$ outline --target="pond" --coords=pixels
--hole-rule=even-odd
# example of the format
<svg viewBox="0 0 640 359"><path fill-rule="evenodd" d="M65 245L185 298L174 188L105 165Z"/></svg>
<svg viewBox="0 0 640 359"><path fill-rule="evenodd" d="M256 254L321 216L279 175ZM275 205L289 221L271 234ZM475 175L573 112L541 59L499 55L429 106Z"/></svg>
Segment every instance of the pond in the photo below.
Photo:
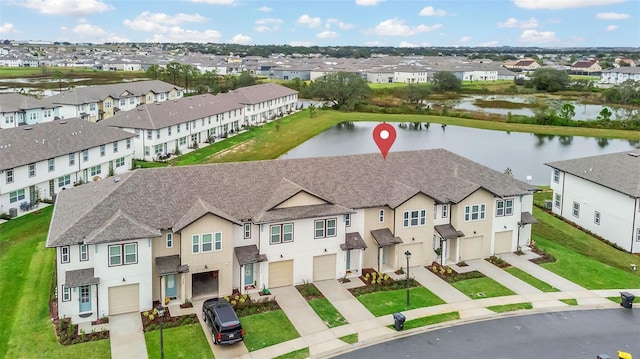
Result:
<svg viewBox="0 0 640 359"><path fill-rule="evenodd" d="M424 149L443 148L501 172L510 167L515 178L537 185L546 185L550 183L551 170L543 163L588 156L640 149L640 141L634 141L573 136L551 136L512 132L484 130L457 126L446 126L422 123L417 126L412 123L402 124L392 122L397 132L397 138L390 152ZM280 157L281 158L297 158L357 154L379 152L372 138L372 131L377 123L369 122L349 122L334 127L318 135Z"/></svg>

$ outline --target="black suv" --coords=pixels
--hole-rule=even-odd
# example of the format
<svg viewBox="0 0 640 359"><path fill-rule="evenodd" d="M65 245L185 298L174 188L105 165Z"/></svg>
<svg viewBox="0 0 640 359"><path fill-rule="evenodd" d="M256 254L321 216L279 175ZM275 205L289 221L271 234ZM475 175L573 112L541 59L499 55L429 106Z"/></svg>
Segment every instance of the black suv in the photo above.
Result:
<svg viewBox="0 0 640 359"><path fill-rule="evenodd" d="M217 298L207 299L203 304L203 319L207 324L211 331L214 344L231 344L243 341L244 335L244 331L236 314L231 304L224 300L220 300Z"/></svg>

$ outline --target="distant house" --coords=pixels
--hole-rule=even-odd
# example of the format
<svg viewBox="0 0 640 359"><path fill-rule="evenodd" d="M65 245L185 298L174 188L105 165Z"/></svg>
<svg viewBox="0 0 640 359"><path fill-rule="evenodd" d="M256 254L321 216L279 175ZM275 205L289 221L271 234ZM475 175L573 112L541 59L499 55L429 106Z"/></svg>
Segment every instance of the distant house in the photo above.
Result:
<svg viewBox="0 0 640 359"><path fill-rule="evenodd" d="M640 81L640 67L618 67L620 68L611 69L602 71L600 80L599 81L600 83L617 85L628 80Z"/></svg>
<svg viewBox="0 0 640 359"><path fill-rule="evenodd" d="M623 67L627 66L629 67L633 67L637 66L634 60L629 58L616 58L614 62L614 66L619 67Z"/></svg>
<svg viewBox="0 0 640 359"><path fill-rule="evenodd" d="M570 73L578 75L594 75L598 74L603 70L599 63L597 59L590 59L588 60L580 60L573 63L570 68Z"/></svg>
<svg viewBox="0 0 640 359"><path fill-rule="evenodd" d="M59 114L59 105L50 104L45 101L30 96L14 93L7 93L5 94L0 94L0 129L4 129L16 127L22 125L31 125L43 122L53 121Z"/></svg>
<svg viewBox="0 0 640 359"><path fill-rule="evenodd" d="M552 204L552 212L619 246L628 252L640 253L640 176L640 153L636 151L631 151L546 163L551 169L551 187L553 191Z"/></svg>
<svg viewBox="0 0 640 359"><path fill-rule="evenodd" d="M393 82L396 83L428 83L428 68L417 67L409 66L399 66L393 68Z"/></svg>
<svg viewBox="0 0 640 359"><path fill-rule="evenodd" d="M303 81L307 81L311 79L310 78L311 69L309 68L297 67L299 68L291 67L277 66L279 67L272 67L269 71L269 79L288 80L292 80L297 78Z"/></svg>
<svg viewBox="0 0 640 359"><path fill-rule="evenodd" d="M535 60L531 59L523 59L516 62L512 65L506 66L509 70L518 72L527 71L533 71L541 67Z"/></svg>
<svg viewBox="0 0 640 359"><path fill-rule="evenodd" d="M278 117L283 116L294 111L298 100L298 92L287 87L273 83L262 84L239 88L228 93L233 99L244 106L244 119L243 123L248 126L266 122L268 120L272 120Z"/></svg>

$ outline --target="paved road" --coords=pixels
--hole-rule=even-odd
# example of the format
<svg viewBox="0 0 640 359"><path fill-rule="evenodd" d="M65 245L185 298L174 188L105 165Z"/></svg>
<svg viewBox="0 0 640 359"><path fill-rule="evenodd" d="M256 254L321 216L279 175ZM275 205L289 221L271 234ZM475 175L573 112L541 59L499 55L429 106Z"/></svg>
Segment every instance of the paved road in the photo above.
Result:
<svg viewBox="0 0 640 359"><path fill-rule="evenodd" d="M615 358L619 349L640 357L640 310L619 309L584 310L538 314L498 319L457 326L419 334L372 346L336 357L346 359L359 358L457 358L558 358L595 359L598 354L603 353Z"/></svg>

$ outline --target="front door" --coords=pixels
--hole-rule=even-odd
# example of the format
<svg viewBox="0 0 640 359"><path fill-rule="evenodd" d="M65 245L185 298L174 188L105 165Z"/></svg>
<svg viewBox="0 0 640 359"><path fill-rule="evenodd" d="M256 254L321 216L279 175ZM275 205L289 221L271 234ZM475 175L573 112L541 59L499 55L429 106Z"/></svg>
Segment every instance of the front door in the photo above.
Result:
<svg viewBox="0 0 640 359"><path fill-rule="evenodd" d="M385 247L382 247L382 264L386 264L387 262L387 246L383 246Z"/></svg>
<svg viewBox="0 0 640 359"><path fill-rule="evenodd" d="M176 281L176 276L177 275L173 274L171 275L165 276L165 296L171 298L176 298L177 294Z"/></svg>
<svg viewBox="0 0 640 359"><path fill-rule="evenodd" d="M347 250L346 253L346 270L349 271L351 269L350 264L350 260L351 254L350 256L351 250Z"/></svg>
<svg viewBox="0 0 640 359"><path fill-rule="evenodd" d="M250 264L245 264L244 277L244 284L247 285L253 285L254 281L253 277L254 269L253 263L248 263Z"/></svg>
<svg viewBox="0 0 640 359"><path fill-rule="evenodd" d="M82 286L78 288L80 293L79 298L79 311L80 313L87 312L91 311L91 293L90 286Z"/></svg>

